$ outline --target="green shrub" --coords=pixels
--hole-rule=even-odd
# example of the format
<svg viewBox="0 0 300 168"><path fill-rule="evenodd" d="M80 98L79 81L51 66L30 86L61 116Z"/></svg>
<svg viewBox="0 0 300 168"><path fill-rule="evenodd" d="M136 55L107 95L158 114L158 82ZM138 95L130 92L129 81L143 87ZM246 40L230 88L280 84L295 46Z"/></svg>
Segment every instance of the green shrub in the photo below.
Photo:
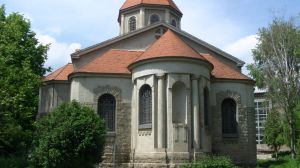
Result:
<svg viewBox="0 0 300 168"><path fill-rule="evenodd" d="M33 142L33 148L30 155L30 159L35 167L52 168L73 168L86 167L84 168L92 167L101 161L101 157L103 153L105 138L105 128L103 120L90 108L81 105L77 102L73 101L74 102L62 104L58 107L50 114L37 121L35 136Z"/></svg>
<svg viewBox="0 0 300 168"><path fill-rule="evenodd" d="M0 167L7 168L24 168L29 166L29 164L26 158L24 157L0 157Z"/></svg>
<svg viewBox="0 0 300 168"><path fill-rule="evenodd" d="M196 162L189 165L184 165L180 167L182 168L237 168L239 167L235 166L230 158L225 156L208 156Z"/></svg>

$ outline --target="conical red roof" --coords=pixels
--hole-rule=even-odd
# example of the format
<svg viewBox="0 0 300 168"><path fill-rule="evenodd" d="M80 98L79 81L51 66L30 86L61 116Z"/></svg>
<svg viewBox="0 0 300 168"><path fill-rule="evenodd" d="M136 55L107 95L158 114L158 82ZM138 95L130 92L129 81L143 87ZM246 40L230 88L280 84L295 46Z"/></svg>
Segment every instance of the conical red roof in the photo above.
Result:
<svg viewBox="0 0 300 168"><path fill-rule="evenodd" d="M207 60L187 44L171 30L169 30L163 35L148 48L135 62L150 59L164 57L181 57L194 58L203 60Z"/></svg>
<svg viewBox="0 0 300 168"><path fill-rule="evenodd" d="M126 0L124 4L122 6L120 10L122 10L133 7L135 6L144 4L149 5L158 5L169 6L173 8L179 12L180 14L181 12L177 6L173 1L174 0Z"/></svg>

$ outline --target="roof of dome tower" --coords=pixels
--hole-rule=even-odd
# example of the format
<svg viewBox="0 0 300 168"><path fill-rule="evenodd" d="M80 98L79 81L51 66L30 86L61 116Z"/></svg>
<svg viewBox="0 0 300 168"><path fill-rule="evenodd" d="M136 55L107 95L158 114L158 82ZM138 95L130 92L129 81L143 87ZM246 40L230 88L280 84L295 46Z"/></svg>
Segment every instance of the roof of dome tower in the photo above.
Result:
<svg viewBox="0 0 300 168"><path fill-rule="evenodd" d="M126 0L124 4L122 6L120 10L124 10L138 5L156 5L169 6L173 8L181 14L182 14L180 10L177 6L173 1L174 0Z"/></svg>
<svg viewBox="0 0 300 168"><path fill-rule="evenodd" d="M187 44L177 35L171 30L169 28L164 35L163 35L148 48L139 58L135 60L135 62L139 62L145 60L156 58L169 57L181 57L199 59L206 61L206 59L193 49Z"/></svg>

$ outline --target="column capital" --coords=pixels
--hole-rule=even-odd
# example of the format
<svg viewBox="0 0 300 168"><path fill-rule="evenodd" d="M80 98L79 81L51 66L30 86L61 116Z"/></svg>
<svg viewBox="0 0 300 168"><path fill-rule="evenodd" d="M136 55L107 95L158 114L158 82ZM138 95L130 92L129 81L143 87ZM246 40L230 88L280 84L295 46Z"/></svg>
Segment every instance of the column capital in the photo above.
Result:
<svg viewBox="0 0 300 168"><path fill-rule="evenodd" d="M191 79L193 80L197 80L201 79L201 76L199 75L191 75Z"/></svg>
<svg viewBox="0 0 300 168"><path fill-rule="evenodd" d="M156 74L156 77L159 79L163 79L165 76L165 74L163 73L159 73L161 74Z"/></svg>

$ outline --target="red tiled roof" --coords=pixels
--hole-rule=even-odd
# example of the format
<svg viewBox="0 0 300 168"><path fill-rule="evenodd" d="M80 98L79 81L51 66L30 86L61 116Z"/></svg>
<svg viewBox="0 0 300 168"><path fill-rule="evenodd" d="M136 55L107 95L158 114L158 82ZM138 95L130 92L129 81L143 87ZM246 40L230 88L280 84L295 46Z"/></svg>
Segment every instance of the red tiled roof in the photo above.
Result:
<svg viewBox="0 0 300 168"><path fill-rule="evenodd" d="M204 60L206 59L189 46L179 37L173 32L173 31L169 30L163 35L148 48L135 62L150 59L164 57L183 57L194 58Z"/></svg>
<svg viewBox="0 0 300 168"><path fill-rule="evenodd" d="M138 51L118 50L112 49L108 51L102 55L96 58L75 72L97 73L102 74L131 74L128 68L128 66L136 62L151 59L157 58L174 57L178 57L191 58L198 59L210 62L214 67L211 74L214 78L221 79L244 80L253 80L228 65L217 58L209 54L200 54L194 50L172 31L168 30L167 32L156 41L145 51ZM44 78L44 81L64 81L68 80L68 76L74 71L72 64L68 64L63 67L53 72Z"/></svg>
<svg viewBox="0 0 300 168"><path fill-rule="evenodd" d="M174 0L126 0L124 4L122 6L120 10L122 10L132 7L142 4L153 5L159 5L170 6L176 10L181 13L181 12L177 6L173 1Z"/></svg>
<svg viewBox="0 0 300 168"><path fill-rule="evenodd" d="M68 64L58 69L46 76L43 80L44 81L67 81L68 79L68 75L72 73L74 71L73 64L69 63Z"/></svg>
<svg viewBox="0 0 300 168"><path fill-rule="evenodd" d="M208 54L202 54L205 59L212 63L214 67L211 74L216 78L222 79L226 79L247 80L253 80L240 72L232 68L228 65L227 65L215 57L212 56Z"/></svg>
<svg viewBox="0 0 300 168"><path fill-rule="evenodd" d="M136 51L118 50L113 50L113 49L108 51L101 56L98 57L78 70L77 72L99 73L116 74L131 74L127 67L130 64L136 59L144 52L140 51Z"/></svg>

